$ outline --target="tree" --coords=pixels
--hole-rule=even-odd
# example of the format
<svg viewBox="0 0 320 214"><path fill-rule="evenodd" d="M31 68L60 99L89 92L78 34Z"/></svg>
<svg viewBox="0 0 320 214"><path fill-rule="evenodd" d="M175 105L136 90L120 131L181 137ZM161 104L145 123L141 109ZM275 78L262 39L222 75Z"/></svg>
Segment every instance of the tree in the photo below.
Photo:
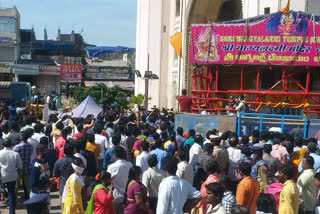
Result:
<svg viewBox="0 0 320 214"><path fill-rule="evenodd" d="M76 87L74 90L73 97L76 101L80 103L89 95L88 90L88 89L81 87Z"/></svg>

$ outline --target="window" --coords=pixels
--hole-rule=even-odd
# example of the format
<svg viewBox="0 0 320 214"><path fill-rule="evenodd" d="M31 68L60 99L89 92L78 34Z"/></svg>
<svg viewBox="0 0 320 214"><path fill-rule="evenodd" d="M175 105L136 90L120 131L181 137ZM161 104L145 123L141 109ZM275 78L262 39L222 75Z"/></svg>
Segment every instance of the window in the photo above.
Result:
<svg viewBox="0 0 320 214"><path fill-rule="evenodd" d="M12 17L1 17L0 15L0 33L16 33L16 19Z"/></svg>
<svg viewBox="0 0 320 214"><path fill-rule="evenodd" d="M176 0L176 17L180 16L180 1L182 0Z"/></svg>
<svg viewBox="0 0 320 214"><path fill-rule="evenodd" d="M270 7L266 7L265 9L264 7L264 14L270 14Z"/></svg>

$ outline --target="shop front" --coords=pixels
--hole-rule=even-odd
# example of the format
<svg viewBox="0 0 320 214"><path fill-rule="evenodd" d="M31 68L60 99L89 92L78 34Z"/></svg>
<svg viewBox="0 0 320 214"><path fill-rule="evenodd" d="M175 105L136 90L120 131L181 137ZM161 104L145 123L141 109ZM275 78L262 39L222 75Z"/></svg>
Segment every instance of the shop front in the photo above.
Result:
<svg viewBox="0 0 320 214"><path fill-rule="evenodd" d="M47 94L47 95L52 93L53 92L60 94L60 67L56 65L40 65L40 70L39 75L37 81L37 88L43 93Z"/></svg>

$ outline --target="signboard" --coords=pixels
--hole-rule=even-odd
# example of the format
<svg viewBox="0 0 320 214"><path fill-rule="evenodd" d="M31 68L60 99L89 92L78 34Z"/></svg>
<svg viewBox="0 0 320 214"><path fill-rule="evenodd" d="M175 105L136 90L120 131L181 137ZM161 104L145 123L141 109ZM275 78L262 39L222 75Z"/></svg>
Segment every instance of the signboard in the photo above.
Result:
<svg viewBox="0 0 320 214"><path fill-rule="evenodd" d="M241 64L290 65L320 66L320 24L314 21L314 16L307 18L305 15L298 12L291 12L287 14L281 13L277 13L261 20L249 23L234 23L195 25L192 26L192 41L190 47L190 63L213 64L228 64L226 65Z"/></svg>
<svg viewBox="0 0 320 214"><path fill-rule="evenodd" d="M10 45L14 44L13 39L11 38L4 37L0 37L0 45Z"/></svg>
<svg viewBox="0 0 320 214"><path fill-rule="evenodd" d="M62 82L81 82L82 76L82 65L80 64L62 64L60 68L60 78Z"/></svg>
<svg viewBox="0 0 320 214"><path fill-rule="evenodd" d="M121 79L126 80L131 79L131 77L130 72L131 74L131 69L127 67L109 67L111 66L105 67L91 67L91 66L86 68L85 78L88 79L94 79L92 80L99 79Z"/></svg>
<svg viewBox="0 0 320 214"><path fill-rule="evenodd" d="M55 65L40 65L40 75L60 75L60 67Z"/></svg>

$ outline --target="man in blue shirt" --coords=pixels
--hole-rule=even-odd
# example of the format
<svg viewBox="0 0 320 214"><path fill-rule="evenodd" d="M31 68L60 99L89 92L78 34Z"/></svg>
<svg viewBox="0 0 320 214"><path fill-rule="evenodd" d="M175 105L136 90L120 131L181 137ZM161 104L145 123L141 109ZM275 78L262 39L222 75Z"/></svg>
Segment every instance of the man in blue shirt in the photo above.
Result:
<svg viewBox="0 0 320 214"><path fill-rule="evenodd" d="M307 146L308 147L308 151L309 155L313 157L314 161L314 165L313 168L314 168L316 173L320 171L320 157L317 153L316 155L317 149L317 144L313 142L309 142ZM304 171L302 167L302 160L299 165L299 173L302 173Z"/></svg>
<svg viewBox="0 0 320 214"><path fill-rule="evenodd" d="M164 170L165 161L168 156L168 153L160 148L162 148L162 142L159 138L157 141L156 139L155 146L157 148L150 153L151 155L154 154L157 156L158 164L158 168L162 170Z"/></svg>
<svg viewBox="0 0 320 214"><path fill-rule="evenodd" d="M186 140L184 144L185 146L188 145L192 146L195 142L194 140L195 134L195 130L194 129L190 129L189 132L190 137Z"/></svg>

